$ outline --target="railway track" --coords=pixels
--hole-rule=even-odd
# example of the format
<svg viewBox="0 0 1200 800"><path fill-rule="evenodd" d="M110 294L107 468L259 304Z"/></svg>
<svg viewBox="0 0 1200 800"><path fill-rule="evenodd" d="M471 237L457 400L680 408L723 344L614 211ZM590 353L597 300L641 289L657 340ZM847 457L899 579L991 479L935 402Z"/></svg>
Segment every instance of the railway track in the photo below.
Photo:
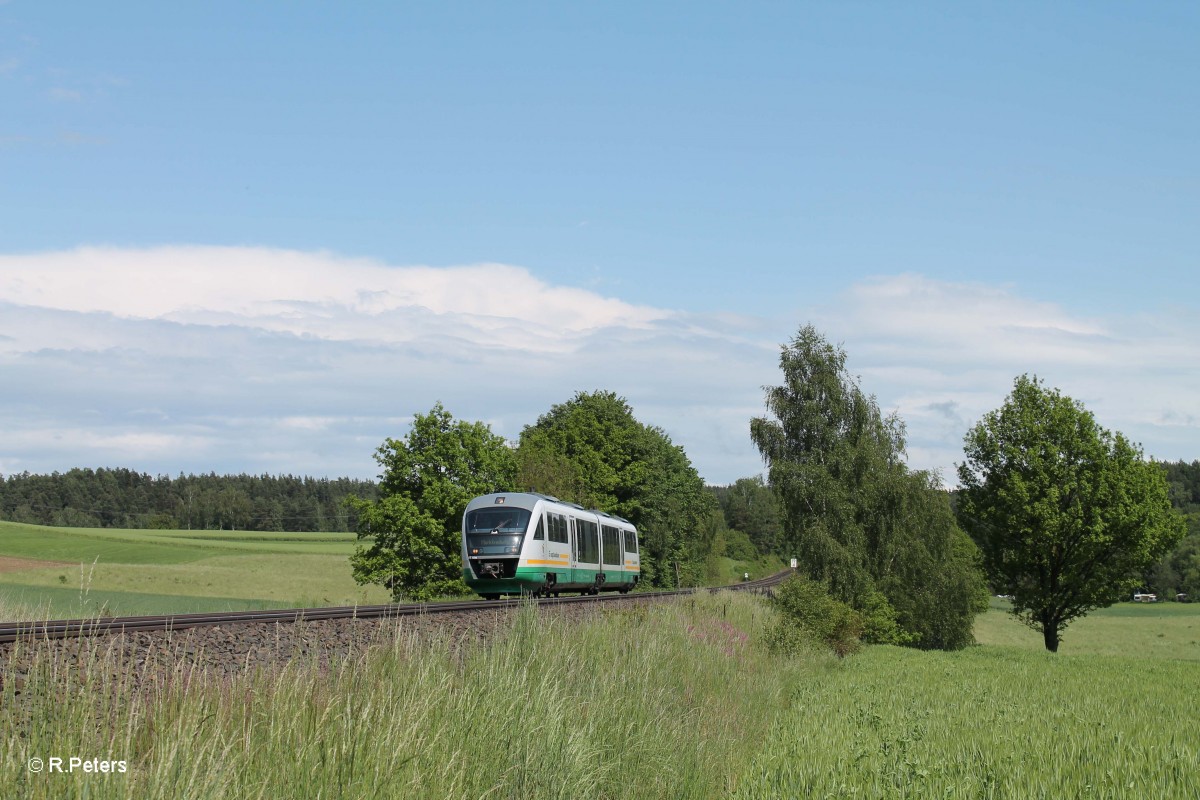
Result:
<svg viewBox="0 0 1200 800"><path fill-rule="evenodd" d="M129 632L162 632L231 624L270 623L290 624L323 620L352 619L382 619L453 612L470 612L514 607L523 601L518 598L503 600L479 600L438 603L389 604L379 605L307 608L241 612L205 613L0 623L0 643L8 643L23 639L60 639L119 634ZM793 573L790 569L765 578L724 587L637 593L627 595L611 594L595 596L544 598L536 600L537 604L550 606L583 603L615 603L632 600L660 598L689 594L699 591L735 590L742 591L766 591Z"/></svg>

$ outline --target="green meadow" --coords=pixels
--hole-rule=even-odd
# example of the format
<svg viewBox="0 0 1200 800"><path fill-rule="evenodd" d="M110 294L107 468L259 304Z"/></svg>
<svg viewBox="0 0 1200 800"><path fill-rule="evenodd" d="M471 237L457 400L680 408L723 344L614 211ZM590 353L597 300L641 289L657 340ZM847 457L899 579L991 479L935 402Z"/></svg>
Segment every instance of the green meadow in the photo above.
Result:
<svg viewBox="0 0 1200 800"><path fill-rule="evenodd" d="M1151 604L1123 602L1108 608L1096 610L1069 625L1063 635L1059 653L1063 655L1091 655L1146 659L1171 659L1200 660L1200 604L1165 602ZM1007 601L993 598L988 612L976 619L975 638L981 645L1009 647L1041 653L1045 651L1041 633L1020 623L1008 612L1011 606Z"/></svg>
<svg viewBox="0 0 1200 800"><path fill-rule="evenodd" d="M389 596L381 587L361 587L354 583L347 560L355 546L354 533L281 533L226 531L178 531L48 527L0 522L0 616L49 617L167 613L386 602Z"/></svg>

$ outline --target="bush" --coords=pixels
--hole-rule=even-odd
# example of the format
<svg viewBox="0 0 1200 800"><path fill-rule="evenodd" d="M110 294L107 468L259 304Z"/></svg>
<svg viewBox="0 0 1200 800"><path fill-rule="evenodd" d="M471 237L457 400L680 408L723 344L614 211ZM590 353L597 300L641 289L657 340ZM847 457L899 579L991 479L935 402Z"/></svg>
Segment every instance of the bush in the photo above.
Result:
<svg viewBox="0 0 1200 800"><path fill-rule="evenodd" d="M864 618L862 641L869 644L910 645L921 639L919 634L903 630L898 621L898 613L882 592L872 590L867 592L858 600L859 612Z"/></svg>
<svg viewBox="0 0 1200 800"><path fill-rule="evenodd" d="M782 615L780 623L783 629L772 631L767 638L774 651L794 652L807 637L828 647L841 658L859 650L863 633L867 626L867 618L846 604L830 596L826 584L795 576L786 581L777 588L771 602Z"/></svg>

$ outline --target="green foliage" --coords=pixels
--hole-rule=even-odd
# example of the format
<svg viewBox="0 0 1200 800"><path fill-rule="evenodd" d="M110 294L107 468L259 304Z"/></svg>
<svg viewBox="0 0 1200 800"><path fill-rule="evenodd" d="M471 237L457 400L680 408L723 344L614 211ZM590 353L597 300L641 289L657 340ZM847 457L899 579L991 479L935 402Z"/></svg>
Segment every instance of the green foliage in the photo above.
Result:
<svg viewBox="0 0 1200 800"><path fill-rule="evenodd" d="M729 528L743 532L759 553L788 556L784 543L782 510L776 494L763 480L761 476L738 479L732 486L709 487L717 499Z"/></svg>
<svg viewBox="0 0 1200 800"><path fill-rule="evenodd" d="M638 526L641 549L642 580L653 586L675 586L677 571L683 585L697 585L703 578L705 551L702 530L711 529L710 514L717 506L681 447L674 445L661 429L638 422L624 399L611 392L598 391L593 393L579 392L572 400L556 406L522 431L516 462L520 465L519 485L529 490L548 493L624 517Z"/></svg>
<svg viewBox="0 0 1200 800"><path fill-rule="evenodd" d="M1187 534L1177 547L1148 570L1143 577L1142 587L1157 594L1160 599L1173 600L1179 592L1187 595L1187 599L1192 602L1200 601L1200 460L1187 463L1181 461L1172 463L1158 463L1167 478L1171 505L1186 517Z"/></svg>
<svg viewBox="0 0 1200 800"><path fill-rule="evenodd" d="M880 532L871 536L873 560L870 568L878 586L895 610L900 627L914 636L907 644L926 649L958 649L972 644L973 617L987 609L988 592L981 568L978 548L957 525L946 492L940 490L937 480L927 472L891 469L886 479L876 485L870 514L866 517L868 530Z"/></svg>
<svg viewBox="0 0 1200 800"><path fill-rule="evenodd" d="M1176 544L1185 531L1184 519L1171 508L1162 470L1143 460L1140 448L1099 426L1082 404L1046 387L1034 377L1020 376L1002 408L988 413L965 437L966 462L960 466L959 517L981 549L989 578L1000 593L1013 595L1013 613L1043 633L1046 649L1056 652L1063 629L1075 618L1126 597L1140 582L1142 573Z"/></svg>
<svg viewBox="0 0 1200 800"><path fill-rule="evenodd" d="M907 632L898 624L898 613L888 601L885 595L878 591L869 591L859 601L860 608L859 612L863 620L862 641L868 644L908 645L920 641L920 634Z"/></svg>
<svg viewBox="0 0 1200 800"><path fill-rule="evenodd" d="M504 440L480 422L455 421L439 402L428 414L415 414L411 429L403 440L387 439L374 456L383 469L380 487L381 499L374 502L354 498L350 501L359 517L358 537L369 543L357 549L351 560L354 577L360 584L377 583L390 589L395 599L425 600L468 592L461 578L460 539L461 518L468 502L477 495L512 489L516 476L516 460Z"/></svg>
<svg viewBox="0 0 1200 800"><path fill-rule="evenodd" d="M1200 601L1200 534L1191 534L1163 561L1168 570L1167 579L1150 584L1151 588L1158 590L1160 597L1172 598L1179 593L1185 594L1190 602Z"/></svg>
<svg viewBox="0 0 1200 800"><path fill-rule="evenodd" d="M867 619L853 608L831 596L825 584L794 575L776 588L770 602L783 617L769 634L769 642L773 650L784 652L795 652L805 639L796 635L797 628L814 641L824 644L841 658L860 650L860 641L867 626Z"/></svg>
<svg viewBox="0 0 1200 800"><path fill-rule="evenodd" d="M935 477L923 472L910 472L904 462L903 423L895 416L883 418L876 403L845 370L845 351L828 343L812 326L805 326L780 354L784 384L766 389L769 416L751 420L751 435L769 468L769 481L781 504L784 523L783 546L797 556L805 573L828 585L834 597L861 610L875 604L874 593L882 592L903 635L896 636L918 647L952 649L971 643L972 617L986 607L986 592L972 543L958 527ZM888 625L882 620L878 636L889 637Z"/></svg>

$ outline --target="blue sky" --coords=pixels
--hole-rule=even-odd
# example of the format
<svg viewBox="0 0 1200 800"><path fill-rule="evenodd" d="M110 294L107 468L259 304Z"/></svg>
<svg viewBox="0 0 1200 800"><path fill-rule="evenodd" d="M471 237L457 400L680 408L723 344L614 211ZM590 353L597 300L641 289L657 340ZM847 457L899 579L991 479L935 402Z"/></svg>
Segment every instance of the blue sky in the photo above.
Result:
<svg viewBox="0 0 1200 800"><path fill-rule="evenodd" d="M1015 375L1034 371L1163 459L1200 458L1196 276L1200 269L1200 7L1189 4L610 3L606 4L54 3L0 1L0 473L114 465L171 473L198 470L375 475L372 449L440 398L455 415L487 421L507 437L580 389L610 388L626 397L642 420L665 428L710 482L727 482L761 469L748 437L748 417L762 412L762 386L777 380L778 345L808 321L845 346L865 388L908 421L911 464L952 474L966 427L1003 400Z"/></svg>

